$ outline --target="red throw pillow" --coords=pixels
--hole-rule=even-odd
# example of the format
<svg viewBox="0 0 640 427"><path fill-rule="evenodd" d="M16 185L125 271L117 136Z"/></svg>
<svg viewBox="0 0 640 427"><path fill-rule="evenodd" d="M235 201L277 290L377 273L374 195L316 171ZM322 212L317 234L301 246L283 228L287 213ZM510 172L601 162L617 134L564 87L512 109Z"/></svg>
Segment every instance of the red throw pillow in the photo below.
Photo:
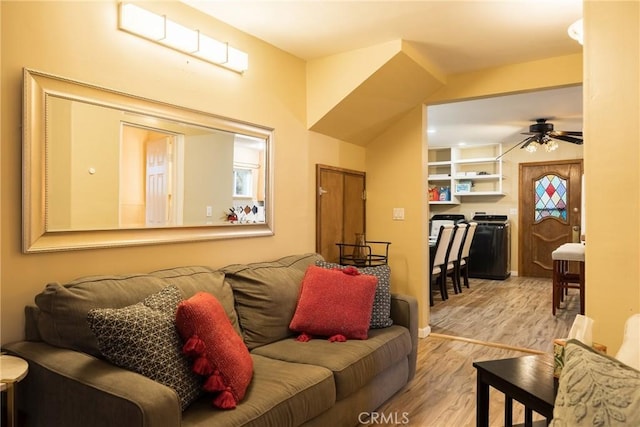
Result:
<svg viewBox="0 0 640 427"><path fill-rule="evenodd" d="M333 341L341 341L348 338L355 339L367 339L370 320L377 283L377 278L370 275L361 275L356 268L330 270L312 265L307 269L302 282L300 294L295 312L289 329L305 334L327 336ZM300 340L306 340L303 335Z"/></svg>
<svg viewBox="0 0 640 427"><path fill-rule="evenodd" d="M212 402L214 406L225 409L232 409L242 400L253 375L253 363L246 345L234 329L221 303L211 294L204 292L199 292L187 300L181 302L178 306L176 314L176 326L184 342L183 353L192 358L193 362L192 368L195 373L206 377L203 386L205 391L218 393Z"/></svg>

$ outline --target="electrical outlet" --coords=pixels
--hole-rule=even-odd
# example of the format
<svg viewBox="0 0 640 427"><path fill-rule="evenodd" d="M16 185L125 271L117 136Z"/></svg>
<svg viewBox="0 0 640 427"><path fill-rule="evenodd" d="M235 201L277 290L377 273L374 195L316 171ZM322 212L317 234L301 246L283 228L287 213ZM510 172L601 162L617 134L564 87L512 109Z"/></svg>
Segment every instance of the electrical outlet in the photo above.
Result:
<svg viewBox="0 0 640 427"><path fill-rule="evenodd" d="M212 206L206 206L206 217L212 217Z"/></svg>

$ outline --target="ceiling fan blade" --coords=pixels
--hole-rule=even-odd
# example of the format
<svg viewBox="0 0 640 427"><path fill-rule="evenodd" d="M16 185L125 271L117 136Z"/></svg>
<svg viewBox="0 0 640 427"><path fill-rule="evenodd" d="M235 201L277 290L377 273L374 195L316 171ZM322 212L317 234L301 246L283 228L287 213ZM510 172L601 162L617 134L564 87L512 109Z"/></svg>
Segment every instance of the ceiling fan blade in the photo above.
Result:
<svg viewBox="0 0 640 427"><path fill-rule="evenodd" d="M578 136L583 136L583 132L579 131L553 131L548 134L551 136L561 135Z"/></svg>
<svg viewBox="0 0 640 427"><path fill-rule="evenodd" d="M565 135L554 135L550 134L549 136L554 139L556 139L575 144L580 145L584 144L583 143L583 139Z"/></svg>

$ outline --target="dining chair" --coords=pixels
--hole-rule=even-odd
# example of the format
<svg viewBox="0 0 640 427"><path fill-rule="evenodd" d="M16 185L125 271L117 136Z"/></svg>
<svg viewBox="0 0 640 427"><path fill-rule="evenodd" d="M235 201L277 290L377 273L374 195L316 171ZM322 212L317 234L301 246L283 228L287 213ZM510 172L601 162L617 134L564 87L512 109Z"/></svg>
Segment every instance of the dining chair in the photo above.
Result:
<svg viewBox="0 0 640 427"><path fill-rule="evenodd" d="M446 270L444 276L444 281L445 293L446 291L446 278L451 276L454 293L457 294L461 292L461 289L459 277L459 265L461 252L467 231L468 225L465 223L458 223L454 228L453 240L452 241L451 246L446 258Z"/></svg>
<svg viewBox="0 0 640 427"><path fill-rule="evenodd" d="M430 305L433 305L432 286L434 281L438 283L441 295L443 301L447 299L447 294L445 286L446 272L446 262L448 253L451 245L454 228L454 224L441 225L438 235L433 251L434 251L433 260L431 263L430 294Z"/></svg>
<svg viewBox="0 0 640 427"><path fill-rule="evenodd" d="M477 226L477 222L469 222L468 225L467 231L461 252L458 271L459 275L459 280L462 279L466 288L469 288L469 278L468 269L470 249Z"/></svg>

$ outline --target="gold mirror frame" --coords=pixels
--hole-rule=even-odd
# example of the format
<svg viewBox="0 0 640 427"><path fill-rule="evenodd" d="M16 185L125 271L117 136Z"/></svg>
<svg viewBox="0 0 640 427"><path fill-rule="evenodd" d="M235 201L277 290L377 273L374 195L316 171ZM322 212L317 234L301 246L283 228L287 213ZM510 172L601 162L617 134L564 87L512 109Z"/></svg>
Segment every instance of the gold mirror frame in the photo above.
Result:
<svg viewBox="0 0 640 427"><path fill-rule="evenodd" d="M23 102L23 198L22 202L23 226L23 253L30 253L180 242L270 236L274 234L273 157L274 129L226 118L208 113L145 98L25 68L23 72L24 83ZM231 223L216 225L98 230L47 231L47 190L46 186L47 170L47 96L55 96L163 119L260 138L266 140L265 207L265 222L252 224Z"/></svg>

